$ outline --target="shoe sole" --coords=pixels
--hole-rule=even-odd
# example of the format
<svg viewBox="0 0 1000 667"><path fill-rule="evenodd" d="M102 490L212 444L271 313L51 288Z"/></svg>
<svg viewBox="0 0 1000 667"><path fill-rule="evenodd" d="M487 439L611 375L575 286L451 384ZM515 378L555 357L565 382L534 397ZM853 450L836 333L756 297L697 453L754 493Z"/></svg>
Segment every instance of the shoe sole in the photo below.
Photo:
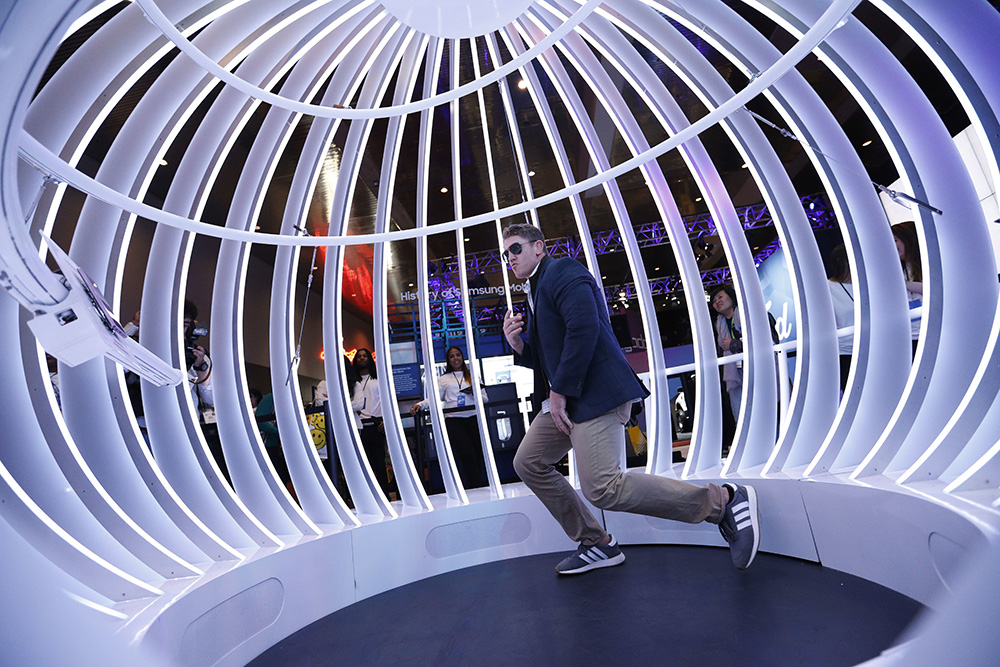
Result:
<svg viewBox="0 0 1000 667"><path fill-rule="evenodd" d="M744 570L750 567L754 560L758 551L760 540L758 502L756 490L751 486L744 486L746 492L748 501L751 524L753 530L754 540L750 557L746 565L742 567L738 567L738 569Z"/></svg>
<svg viewBox="0 0 1000 667"><path fill-rule="evenodd" d="M563 570L565 571L556 570L558 574L563 575L580 574L594 569L603 568L619 565L625 561L625 554L620 552L617 556L593 562L572 570Z"/></svg>

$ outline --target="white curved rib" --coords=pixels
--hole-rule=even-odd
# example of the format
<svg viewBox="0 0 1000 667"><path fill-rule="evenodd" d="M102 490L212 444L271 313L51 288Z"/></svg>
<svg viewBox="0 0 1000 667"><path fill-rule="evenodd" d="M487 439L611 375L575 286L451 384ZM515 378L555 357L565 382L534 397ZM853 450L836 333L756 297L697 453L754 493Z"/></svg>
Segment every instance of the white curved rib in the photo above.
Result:
<svg viewBox="0 0 1000 667"><path fill-rule="evenodd" d="M858 0L836 0L802 38L774 64L742 90L717 108L668 140L606 171L555 192L495 211L460 220L434 225L432 229L401 230L387 234L367 234L315 237L294 237L226 229L162 211L131 199L72 168L29 134L22 132L19 152L29 163L90 195L141 216L182 230L219 238L275 245L318 246L339 246L372 243L425 236L434 233L445 232L493 221L497 218L515 216L580 193L616 178L676 148L738 110L772 84L805 57L834 30L843 17L851 12Z"/></svg>

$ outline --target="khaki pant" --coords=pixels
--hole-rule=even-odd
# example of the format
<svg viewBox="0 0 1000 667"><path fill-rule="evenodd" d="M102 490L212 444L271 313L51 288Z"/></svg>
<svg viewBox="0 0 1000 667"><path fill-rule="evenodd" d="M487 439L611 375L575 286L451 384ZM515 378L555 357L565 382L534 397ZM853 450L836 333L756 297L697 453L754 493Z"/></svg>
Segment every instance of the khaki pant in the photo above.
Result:
<svg viewBox="0 0 1000 667"><path fill-rule="evenodd" d="M519 476L543 503L572 540L589 545L601 542L607 534L566 478L553 467L570 449L574 450L583 495L598 508L653 516L690 523L705 521L718 524L723 515L727 494L722 487L711 483L701 486L676 479L637 472L623 472L620 466L620 452L624 436L624 425L629 416L630 403L591 420L574 425L569 436L559 431L548 413L537 415L515 454L514 467Z"/></svg>

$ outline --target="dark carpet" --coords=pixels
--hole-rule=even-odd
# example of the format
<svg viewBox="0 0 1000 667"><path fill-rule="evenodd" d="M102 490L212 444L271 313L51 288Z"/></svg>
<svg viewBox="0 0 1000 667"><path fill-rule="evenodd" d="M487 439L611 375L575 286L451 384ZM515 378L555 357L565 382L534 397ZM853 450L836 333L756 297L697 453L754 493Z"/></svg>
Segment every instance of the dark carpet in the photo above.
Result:
<svg viewBox="0 0 1000 667"><path fill-rule="evenodd" d="M419 666L446 665L553 667L565 665L820 666L849 666L876 656L891 645L922 607L918 602L878 585L810 562L761 553L747 572L734 569L727 549L684 546L627 546L624 565L573 576L557 576L553 569L563 554L547 554L481 565L420 581L357 603L316 622L276 644L251 663L254 667L273 665Z"/></svg>

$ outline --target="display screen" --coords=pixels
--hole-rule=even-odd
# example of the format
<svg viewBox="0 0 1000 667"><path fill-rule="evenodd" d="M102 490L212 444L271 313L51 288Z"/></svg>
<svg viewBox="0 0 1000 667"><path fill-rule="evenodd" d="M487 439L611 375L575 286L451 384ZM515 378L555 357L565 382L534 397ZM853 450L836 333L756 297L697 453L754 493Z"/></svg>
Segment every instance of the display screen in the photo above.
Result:
<svg viewBox="0 0 1000 667"><path fill-rule="evenodd" d="M422 397L421 372L420 364L397 364L393 366L393 380L397 399L405 399L418 398Z"/></svg>

